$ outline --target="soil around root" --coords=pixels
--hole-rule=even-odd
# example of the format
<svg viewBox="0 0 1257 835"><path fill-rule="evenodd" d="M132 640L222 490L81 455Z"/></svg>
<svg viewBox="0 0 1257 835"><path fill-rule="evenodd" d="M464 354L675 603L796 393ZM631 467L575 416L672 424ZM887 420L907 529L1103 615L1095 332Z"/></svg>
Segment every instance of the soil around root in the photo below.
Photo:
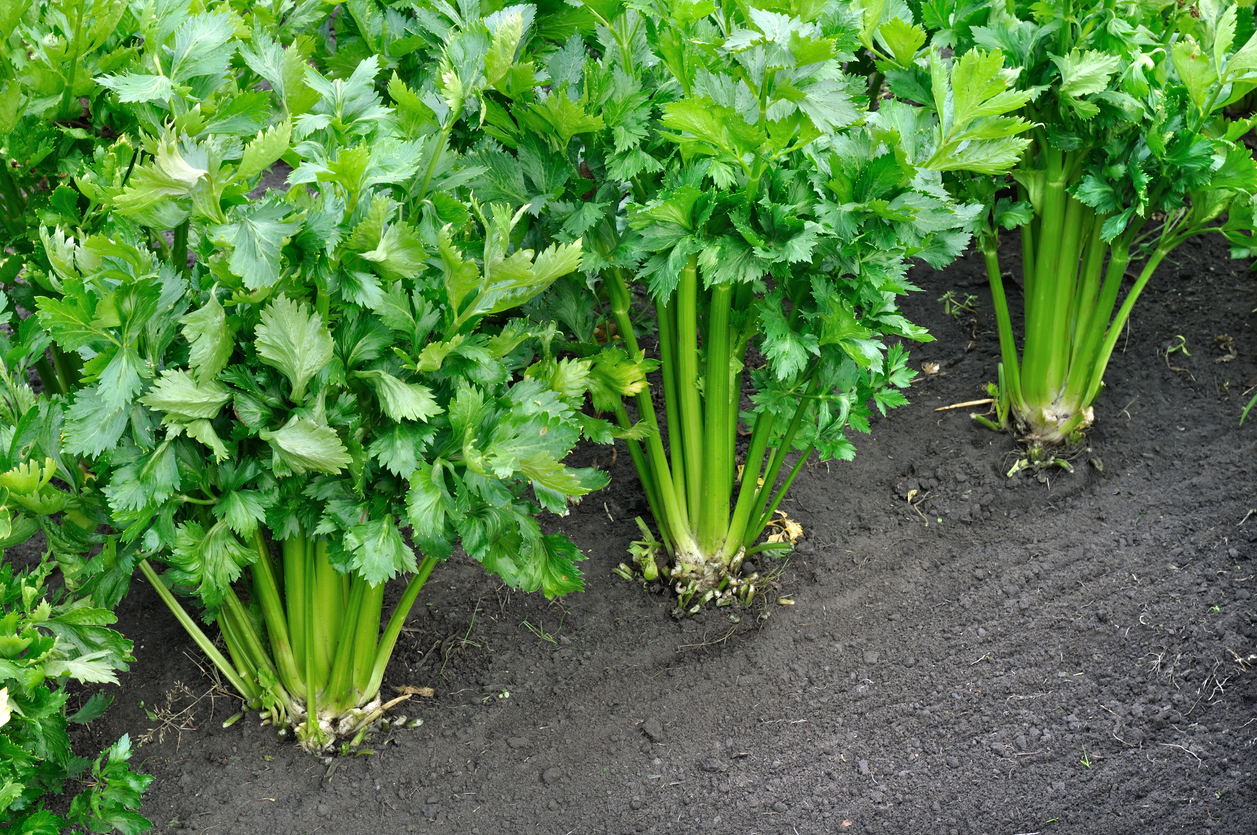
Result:
<svg viewBox="0 0 1257 835"><path fill-rule="evenodd" d="M758 610L721 610L678 621L667 615L674 602L613 576L645 510L626 453L609 467L613 485L547 525L564 530L585 550L586 593L552 602L506 590L464 559L439 566L412 613L382 694L431 686L398 709L422 726L381 731L371 739L372 756L326 762L279 741L253 718L220 727L239 707L203 675L176 623L140 580L123 606L121 628L135 641L137 660L105 718L85 730L78 747L104 746L124 732L147 738L135 757L156 778L142 809L159 832L268 833L865 833L1257 833L1257 643L1253 595L1257 587L1256 422L1236 426L1257 369L1253 281L1220 240L1186 243L1148 287L1112 362L1086 456L1071 473L1006 479L1017 450L1011 440L970 422L967 409L938 412L936 408L981 397L994 373L998 346L979 259L970 257L944 273L920 272L906 312L938 338L913 350L913 365L933 364L902 407L858 437L855 462L808 465L784 508L807 532ZM976 295L976 325L935 301L947 290ZM1163 353L1180 335L1191 352Z"/></svg>

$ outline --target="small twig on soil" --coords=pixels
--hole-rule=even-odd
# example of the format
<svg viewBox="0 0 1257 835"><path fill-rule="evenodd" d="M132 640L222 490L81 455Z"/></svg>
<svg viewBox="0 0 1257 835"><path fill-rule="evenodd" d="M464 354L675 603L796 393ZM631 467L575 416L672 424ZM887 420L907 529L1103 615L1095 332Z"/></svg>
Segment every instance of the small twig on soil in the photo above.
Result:
<svg viewBox="0 0 1257 835"><path fill-rule="evenodd" d="M988 405L994 402L994 398L983 398L954 404L936 408L936 412L951 410L981 405Z"/></svg>
<svg viewBox="0 0 1257 835"><path fill-rule="evenodd" d="M1199 756L1184 746L1178 744L1168 743L1159 743L1157 744L1163 747L1170 747L1182 750L1197 760L1198 764L1202 764L1203 762Z"/></svg>
<svg viewBox="0 0 1257 835"><path fill-rule="evenodd" d="M734 634L737 629L736 624L727 631L723 637L712 641L705 641L701 643L689 645L681 645L677 647L678 651L685 649L695 648L696 649L723 643L729 639Z"/></svg>
<svg viewBox="0 0 1257 835"><path fill-rule="evenodd" d="M1251 654L1244 658L1228 647L1227 651L1231 653L1236 663L1242 671L1246 672L1250 670L1250 663L1257 659L1257 655Z"/></svg>

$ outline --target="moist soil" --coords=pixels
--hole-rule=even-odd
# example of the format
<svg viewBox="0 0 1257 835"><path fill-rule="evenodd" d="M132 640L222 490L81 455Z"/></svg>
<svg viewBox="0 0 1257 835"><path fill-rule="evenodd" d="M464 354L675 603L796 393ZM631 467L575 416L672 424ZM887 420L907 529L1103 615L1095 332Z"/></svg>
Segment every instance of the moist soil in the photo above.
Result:
<svg viewBox="0 0 1257 835"><path fill-rule="evenodd" d="M76 740L80 750L107 745L126 731L140 744L135 760L156 777L142 808L157 832L270 833L774 833L1257 833L1257 625L1257 514L1253 423L1238 425L1247 390L1257 382L1257 291L1245 263L1231 262L1219 238L1184 244L1149 286L1113 359L1087 448L1073 458L1074 471L1005 477L1017 457L1013 438L986 430L950 404L981 398L994 373L998 346L980 259L972 255L945 272L919 271L905 311L937 338L913 349L913 366L937 362L939 372L912 385L910 405L875 419L853 462L810 463L783 508L806 532L788 560L761 562L761 574L774 574L751 609L718 609L677 621L671 599L614 576L645 510L628 454L598 447L583 454L610 471L613 485L547 525L567 533L586 553L586 592L555 601L511 591L463 556L440 566L415 606L386 679L386 696L405 686L435 688L398 708L422 726L379 731L368 743L374 755L323 760L304 753L249 716L224 728L241 705L204 673L209 669L155 595L138 579L119 613L137 659L109 712ZM949 289L974 310L949 313L938 298Z"/></svg>

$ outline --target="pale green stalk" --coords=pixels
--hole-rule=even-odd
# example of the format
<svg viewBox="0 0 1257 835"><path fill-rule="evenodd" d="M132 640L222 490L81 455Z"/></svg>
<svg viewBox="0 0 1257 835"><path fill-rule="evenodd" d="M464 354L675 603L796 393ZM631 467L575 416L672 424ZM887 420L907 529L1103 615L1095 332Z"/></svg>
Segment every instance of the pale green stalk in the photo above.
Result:
<svg viewBox="0 0 1257 835"><path fill-rule="evenodd" d="M256 685L243 679L232 663L222 654L194 620L187 613L166 587L147 560L141 559L137 564L158 595L197 645L237 691L250 702L256 701L261 692Z"/></svg>

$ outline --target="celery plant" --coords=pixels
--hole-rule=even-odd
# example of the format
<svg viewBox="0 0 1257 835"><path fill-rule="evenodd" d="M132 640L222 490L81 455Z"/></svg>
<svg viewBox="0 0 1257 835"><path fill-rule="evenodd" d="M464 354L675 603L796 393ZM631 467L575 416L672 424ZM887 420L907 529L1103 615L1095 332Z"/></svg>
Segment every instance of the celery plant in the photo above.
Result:
<svg viewBox="0 0 1257 835"><path fill-rule="evenodd" d="M923 110L895 101L869 114L863 81L843 74L860 34L845 4L746 5L680 2L628 3L602 0L581 4L597 23L592 44L575 34L537 70L546 81L514 95L502 90L486 109L486 128L505 149L490 145L477 158L486 170L476 190L509 196L543 217L547 235L584 242L587 280L607 299L609 324L602 329L624 348L624 368L646 366L645 348L657 342L660 378L653 390L641 389L630 404L615 396L594 398L597 407L615 414L638 471L659 533L634 549L644 577L668 576L685 608L753 593L754 580L739 579L744 558L772 546L758 540L811 453L848 459L855 451L843 434L847 426L866 431L871 412L900 404L912 373L898 339L928 339L897 312L895 299L913 287L904 277L912 256L941 266L963 249L973 212L953 202L940 184L952 139ZM997 115L1010 107L997 55L994 67L983 63L977 110L957 114L953 133L1000 124ZM1012 163L977 135L967 164L999 170ZM642 289L656 331L640 344L634 319L635 287ZM572 303L544 310L582 333ZM967 70L932 58L946 83ZM744 456L738 456L739 419L751 436ZM499 162L514 155L526 179Z"/></svg>
<svg viewBox="0 0 1257 835"><path fill-rule="evenodd" d="M117 671L125 671L133 660L131 642L109 627L116 621L102 568L85 559L92 524L84 519L96 503L72 457L63 455L59 444L60 400L36 394L26 381L34 352L29 341L8 338L14 319L7 296L0 292L0 357L0 481L0 829L6 832L113 831L138 834L151 826L137 811L142 793L153 778L130 771L130 743L126 735L99 755L94 763L73 753L68 730L71 723L85 723L101 715L113 698L104 691L94 694L76 711L69 707L73 691L68 682L118 684ZM38 563L20 568L10 563L5 550L31 541L43 529L48 549ZM86 786L66 803L47 804L47 795L60 793L81 779Z"/></svg>
<svg viewBox="0 0 1257 835"><path fill-rule="evenodd" d="M88 461L108 503L118 552L140 560L141 569L195 640L247 700L316 751L362 731L382 710L379 686L405 617L434 567L460 542L467 553L513 586L555 595L580 589L579 552L562 537L543 534L535 517L541 507L564 513L568 500L605 484L605 475L560 463L583 433L577 417L596 360L558 363L547 354L555 331L509 318L513 310L580 265L580 243L556 244L538 252L517 245L520 213L459 198L447 130L479 82L474 68L448 66L437 87L411 96L440 106L403 113L385 105L375 88L381 65L373 55L336 81L306 66L308 43L281 44L259 30L243 45L225 11L189 16L213 54L201 63L264 95L266 123L245 143L197 119L174 120L138 143L146 152L127 183L117 181L108 153L80 180L110 207L109 234L46 233L52 295L38 299L39 322L60 346L86 357L84 382L66 409L65 448ZM145 85L155 112L180 112L178 85L120 75L109 82L120 91ZM280 156L294 164L288 189L247 201L261 174ZM218 624L228 651L223 655L171 592L194 592L208 621ZM192 265L182 253L145 244L170 223L184 224ZM384 582L403 573L411 578L382 629ZM162 576L146 557L169 566Z"/></svg>
<svg viewBox="0 0 1257 835"><path fill-rule="evenodd" d="M1121 2L1010 2L964 7L942 0L923 5L925 23L961 56L979 49L1001 48L1020 72L1019 84L1032 94L1019 115L1034 124L1033 142L1012 174L1011 192L1000 181L968 179L959 185L986 205L979 241L992 289L1001 348L996 422L978 416L984 423L1014 428L1032 444L1031 461L1056 456L1044 450L1077 438L1090 424L1108 363L1139 296L1161 264L1184 240L1220 227L1232 238L1251 224L1250 200L1257 189L1257 168L1240 137L1251 129L1251 120L1229 120L1223 109L1257 86L1257 46L1251 11L1221 0L1182 7ZM1020 280L1024 296L1024 339L1018 352L998 247L1000 227L1020 232ZM929 102L941 100L925 69L887 57L888 78L897 94Z"/></svg>
<svg viewBox="0 0 1257 835"><path fill-rule="evenodd" d="M124 45L138 34L137 17L123 0L40 0L0 4L0 33L4 33L4 48L0 50L0 247L8 256L0 265L0 285L19 306L33 311L34 277L48 268L43 261L39 230L41 223L54 223L64 217L81 217L80 194L66 183L73 171L98 148L110 143L101 134L129 121L125 113L107 103L107 90L96 83L95 76L129 57ZM54 347L34 357L35 368L44 390L65 394L77 383L80 361ZM91 205L86 212L96 218L99 205Z"/></svg>

